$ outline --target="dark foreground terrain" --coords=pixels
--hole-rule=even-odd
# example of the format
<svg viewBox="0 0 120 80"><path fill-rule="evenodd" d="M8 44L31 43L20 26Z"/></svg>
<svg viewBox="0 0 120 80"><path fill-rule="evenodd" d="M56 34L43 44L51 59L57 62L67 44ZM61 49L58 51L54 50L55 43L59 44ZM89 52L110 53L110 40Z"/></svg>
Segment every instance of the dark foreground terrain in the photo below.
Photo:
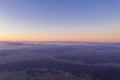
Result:
<svg viewBox="0 0 120 80"><path fill-rule="evenodd" d="M27 42L0 42L0 80L120 80L120 43L94 43L76 42L41 42L37 43Z"/></svg>

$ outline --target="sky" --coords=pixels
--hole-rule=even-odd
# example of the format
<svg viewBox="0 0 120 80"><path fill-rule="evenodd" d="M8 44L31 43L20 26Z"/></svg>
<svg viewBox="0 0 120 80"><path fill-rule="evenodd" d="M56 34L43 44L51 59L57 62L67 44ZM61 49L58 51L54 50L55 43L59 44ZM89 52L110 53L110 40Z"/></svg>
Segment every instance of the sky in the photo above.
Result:
<svg viewBox="0 0 120 80"><path fill-rule="evenodd" d="M120 42L120 0L0 0L0 41L86 41L111 42Z"/></svg>

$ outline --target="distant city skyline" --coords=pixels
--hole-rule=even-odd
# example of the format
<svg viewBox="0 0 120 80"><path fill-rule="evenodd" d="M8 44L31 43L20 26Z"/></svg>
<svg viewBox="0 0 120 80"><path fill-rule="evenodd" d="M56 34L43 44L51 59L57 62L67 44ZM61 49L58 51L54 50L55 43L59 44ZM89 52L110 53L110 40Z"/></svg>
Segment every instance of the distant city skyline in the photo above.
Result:
<svg viewBox="0 0 120 80"><path fill-rule="evenodd" d="M78 41L107 42L120 42L120 0L0 0L0 41Z"/></svg>

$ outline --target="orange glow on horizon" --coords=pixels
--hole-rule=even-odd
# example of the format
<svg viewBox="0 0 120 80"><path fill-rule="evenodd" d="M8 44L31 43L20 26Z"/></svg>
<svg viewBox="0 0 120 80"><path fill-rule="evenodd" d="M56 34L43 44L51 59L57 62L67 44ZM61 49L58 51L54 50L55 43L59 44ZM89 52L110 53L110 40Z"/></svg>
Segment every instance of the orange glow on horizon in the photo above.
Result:
<svg viewBox="0 0 120 80"><path fill-rule="evenodd" d="M111 35L113 36L105 35L101 36L95 35L53 35L55 36L51 35L37 36L24 36L26 35L22 36L18 35L10 36L2 36L1 34L0 39L0 41L82 41L97 42L120 42L120 38L119 35Z"/></svg>

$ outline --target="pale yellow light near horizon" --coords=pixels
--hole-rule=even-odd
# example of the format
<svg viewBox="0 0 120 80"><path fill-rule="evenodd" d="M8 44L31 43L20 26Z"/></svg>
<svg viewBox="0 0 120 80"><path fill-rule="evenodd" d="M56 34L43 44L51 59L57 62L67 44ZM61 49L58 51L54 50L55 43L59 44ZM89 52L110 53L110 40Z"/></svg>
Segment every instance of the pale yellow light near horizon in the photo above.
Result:
<svg viewBox="0 0 120 80"><path fill-rule="evenodd" d="M85 30L83 33L82 30L77 29L79 30L75 31L78 33L69 33L65 34L61 32L61 34L49 32L50 31L45 28L42 29L44 30L39 30L43 28L37 28L40 26L44 27L48 27L48 25L33 24L27 23L21 21L17 21L9 19L0 19L0 41L91 41L89 42L93 41L98 42L100 41L105 42L119 42L120 40L120 35L119 28L112 32L105 32L101 33L93 30L95 32L90 31L90 28L86 29ZM32 28L36 30L30 30L28 29L34 26L36 28ZM111 26L110 28L112 28ZM80 32L78 31L80 31L82 32ZM114 27L113 28L114 30Z"/></svg>
<svg viewBox="0 0 120 80"><path fill-rule="evenodd" d="M102 36L92 35L58 35L60 36L56 35L58 36L53 35L39 36L28 36L20 35L22 36L18 35L0 35L0 41L87 41L94 42L92 41L98 42L102 42L100 41L105 42L116 42L120 41L119 35L111 35L113 36L106 35ZM68 37L69 36L71 37Z"/></svg>

